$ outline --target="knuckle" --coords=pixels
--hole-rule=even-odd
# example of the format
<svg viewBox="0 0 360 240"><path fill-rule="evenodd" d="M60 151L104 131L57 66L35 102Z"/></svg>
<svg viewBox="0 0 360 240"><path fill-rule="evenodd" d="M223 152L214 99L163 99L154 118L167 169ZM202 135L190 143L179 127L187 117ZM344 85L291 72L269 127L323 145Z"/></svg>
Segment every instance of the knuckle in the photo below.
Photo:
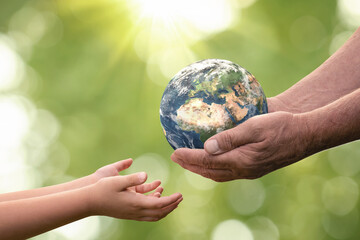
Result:
<svg viewBox="0 0 360 240"><path fill-rule="evenodd" d="M210 167L211 164L206 154L202 154L204 155L201 155L201 160L200 160L203 166L206 167Z"/></svg>
<svg viewBox="0 0 360 240"><path fill-rule="evenodd" d="M220 149L226 150L233 149L234 147L234 130L229 130L225 132L224 132L221 137L220 142L219 140Z"/></svg>
<svg viewBox="0 0 360 240"><path fill-rule="evenodd" d="M266 140L262 141L256 144L258 149L258 150L263 151L267 151L269 148L270 142L269 140Z"/></svg>
<svg viewBox="0 0 360 240"><path fill-rule="evenodd" d="M250 119L246 122L247 126L247 129L251 129L252 140L253 139L259 139L263 134L263 129L259 123L254 122L254 117Z"/></svg>

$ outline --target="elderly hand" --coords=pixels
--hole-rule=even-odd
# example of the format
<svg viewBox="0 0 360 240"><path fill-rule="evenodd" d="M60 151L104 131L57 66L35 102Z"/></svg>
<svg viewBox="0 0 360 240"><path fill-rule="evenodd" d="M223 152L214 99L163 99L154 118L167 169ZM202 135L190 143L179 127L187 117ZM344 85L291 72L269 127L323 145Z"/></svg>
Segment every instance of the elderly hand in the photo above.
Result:
<svg viewBox="0 0 360 240"><path fill-rule="evenodd" d="M306 122L302 120L301 115L296 115L286 112L275 112L254 117L241 124L234 128L222 132L212 137L206 141L204 149L188 149L184 148L176 150L171 157L173 161L179 164L184 168L203 176L220 182L243 178L252 179L260 177L275 170L295 162L309 155L306 148L310 145Z"/></svg>

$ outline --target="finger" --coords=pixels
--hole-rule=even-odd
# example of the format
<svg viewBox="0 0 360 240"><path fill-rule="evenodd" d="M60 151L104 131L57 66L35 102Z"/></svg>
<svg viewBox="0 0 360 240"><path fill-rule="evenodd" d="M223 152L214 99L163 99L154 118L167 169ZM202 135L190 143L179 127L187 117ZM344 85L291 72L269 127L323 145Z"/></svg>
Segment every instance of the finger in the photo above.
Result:
<svg viewBox="0 0 360 240"><path fill-rule="evenodd" d="M147 209L160 209L172 204L181 198L182 198L182 195L180 193L176 193L169 196L158 198L150 198L146 196L143 198L141 200L140 198L138 203L140 208Z"/></svg>
<svg viewBox="0 0 360 240"><path fill-rule="evenodd" d="M162 188L164 187L158 186L160 187L156 188L155 193L159 193L161 195L162 194L164 189Z"/></svg>
<svg viewBox="0 0 360 240"><path fill-rule="evenodd" d="M231 170L223 169L225 170L219 169L209 169L197 166L198 165L184 164L182 167L194 173L198 174L202 176L213 180L217 182L221 182L233 180L235 179Z"/></svg>
<svg viewBox="0 0 360 240"><path fill-rule="evenodd" d="M146 181L147 177L147 174L144 172L139 172L141 173L136 173L128 175L115 177L119 182L119 188L123 190L124 189L142 184Z"/></svg>
<svg viewBox="0 0 360 240"><path fill-rule="evenodd" d="M146 221L157 221L165 217L175 209L177 208L180 203L183 199L184 198L181 198L177 200L177 201L170 205L161 209L146 209L142 212L144 216L141 220Z"/></svg>
<svg viewBox="0 0 360 240"><path fill-rule="evenodd" d="M161 187L157 187L159 188L156 188L154 192L148 195L150 196L159 198L159 196L160 198L163 191L163 188Z"/></svg>
<svg viewBox="0 0 360 240"><path fill-rule="evenodd" d="M112 164L110 165L113 165L118 172L122 171L128 168L132 165L133 161L130 157L129 159L119 161Z"/></svg>
<svg viewBox="0 0 360 240"><path fill-rule="evenodd" d="M253 119L249 119L249 120L241 124L236 127L219 133L207 140L204 145L204 148L207 153L214 155L220 154L231 150L243 145L254 142L256 135L257 130L253 128Z"/></svg>
<svg viewBox="0 0 360 240"><path fill-rule="evenodd" d="M220 155L211 155L209 154L205 151L201 149L196 149L180 148L182 149L178 149L171 155L171 159L175 162L182 166L186 164L196 165L200 166L204 168L217 169L224 169L231 168L233 167L231 159L233 159L228 156L228 154Z"/></svg>
<svg viewBox="0 0 360 240"><path fill-rule="evenodd" d="M151 191L157 188L161 183L161 181L159 180L157 180L151 183L144 184L136 186L135 188L136 192L141 193L146 193Z"/></svg>
<svg viewBox="0 0 360 240"><path fill-rule="evenodd" d="M161 194L157 192L153 192L155 193L152 193L149 195L148 196L159 198L161 197Z"/></svg>

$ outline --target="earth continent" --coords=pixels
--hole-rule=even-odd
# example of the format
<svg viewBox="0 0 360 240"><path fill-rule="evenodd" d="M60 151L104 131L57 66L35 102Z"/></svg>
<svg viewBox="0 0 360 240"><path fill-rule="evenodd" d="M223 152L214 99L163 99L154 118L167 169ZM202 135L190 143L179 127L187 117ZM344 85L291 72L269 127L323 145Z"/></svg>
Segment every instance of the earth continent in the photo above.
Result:
<svg viewBox="0 0 360 240"><path fill-rule="evenodd" d="M160 108L160 119L163 130L167 140L174 149L181 148L203 148L206 140L212 136L220 132L234 127L252 117L256 115L263 114L268 112L266 98L262 88L259 83L252 74L240 66L230 61L218 59L207 59L191 64L183 69L173 77L167 86L162 97Z"/></svg>

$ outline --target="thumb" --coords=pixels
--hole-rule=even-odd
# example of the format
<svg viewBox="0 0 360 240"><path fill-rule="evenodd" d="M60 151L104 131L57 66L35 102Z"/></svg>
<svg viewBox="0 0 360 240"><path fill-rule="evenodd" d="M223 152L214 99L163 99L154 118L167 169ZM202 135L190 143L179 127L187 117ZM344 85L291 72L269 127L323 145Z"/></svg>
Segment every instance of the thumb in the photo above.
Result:
<svg viewBox="0 0 360 240"><path fill-rule="evenodd" d="M207 153L214 155L220 154L234 149L242 145L253 142L254 135L252 132L250 125L245 123L240 124L236 127L219 133L207 140L204 145L204 148Z"/></svg>
<svg viewBox="0 0 360 240"><path fill-rule="evenodd" d="M142 184L146 181L147 177L147 174L144 172L139 172L141 173L136 173L124 176L123 175L123 180L121 186L122 189L125 189L129 187L136 186Z"/></svg>

